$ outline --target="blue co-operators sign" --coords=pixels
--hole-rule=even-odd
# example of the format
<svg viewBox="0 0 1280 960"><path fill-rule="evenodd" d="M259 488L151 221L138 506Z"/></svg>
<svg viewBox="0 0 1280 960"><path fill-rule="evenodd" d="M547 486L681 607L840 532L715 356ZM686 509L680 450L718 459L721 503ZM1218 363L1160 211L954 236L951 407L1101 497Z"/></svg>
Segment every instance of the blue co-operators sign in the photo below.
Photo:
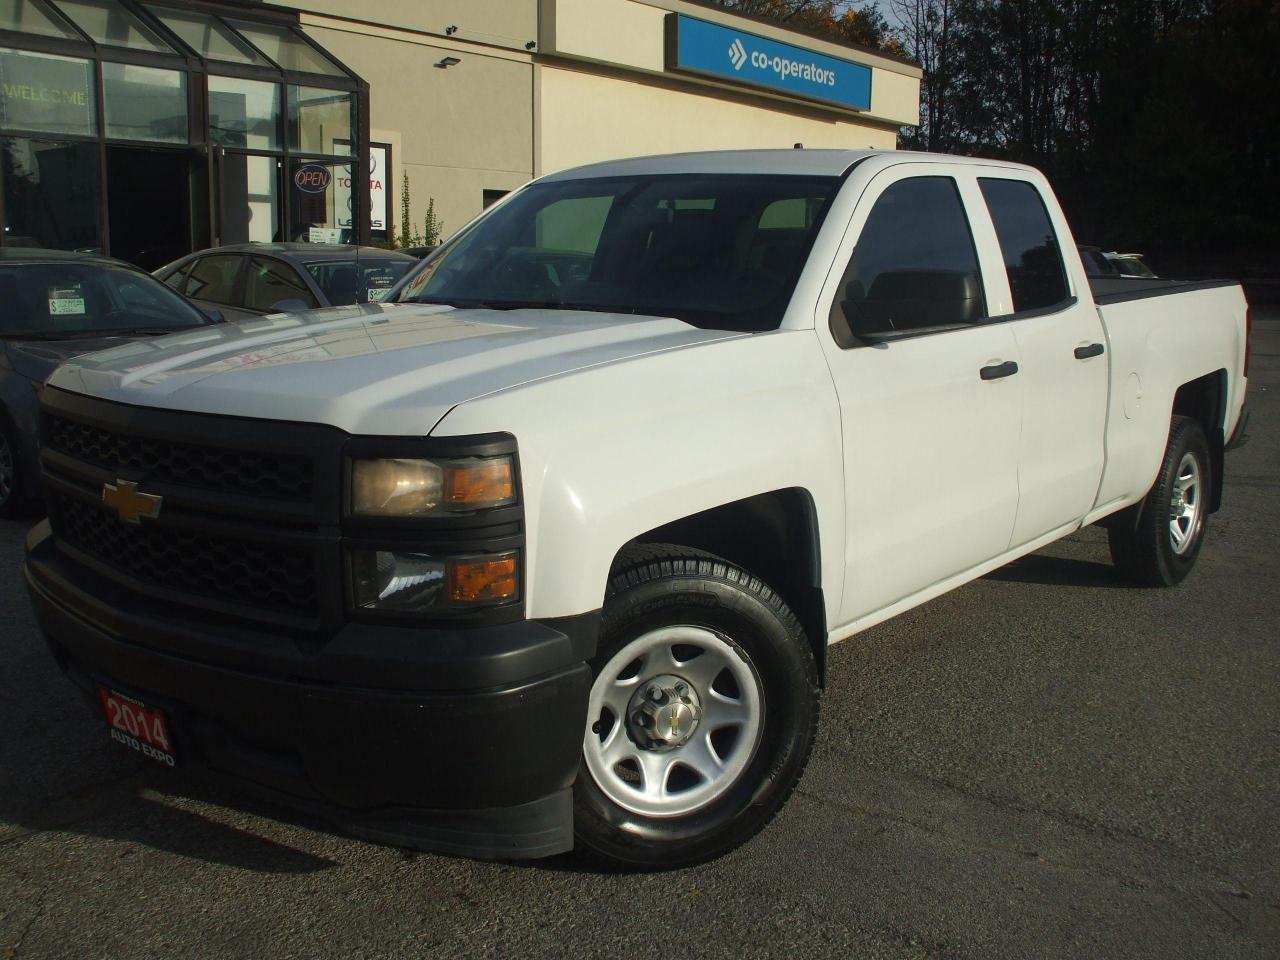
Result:
<svg viewBox="0 0 1280 960"><path fill-rule="evenodd" d="M667 66L669 70L692 72L738 83L771 89L860 110L869 110L871 100L871 69L866 66L741 31L678 14L669 14L667 20Z"/></svg>

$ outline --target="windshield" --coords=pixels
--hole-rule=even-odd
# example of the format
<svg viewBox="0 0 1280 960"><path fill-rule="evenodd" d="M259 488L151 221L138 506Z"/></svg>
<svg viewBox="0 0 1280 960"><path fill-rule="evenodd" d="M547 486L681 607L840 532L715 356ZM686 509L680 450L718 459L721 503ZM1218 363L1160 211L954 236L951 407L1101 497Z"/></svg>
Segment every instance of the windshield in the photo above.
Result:
<svg viewBox="0 0 1280 960"><path fill-rule="evenodd" d="M105 264L50 262L0 265L0 336L63 339L84 336L136 333L163 333L197 326L210 322L195 307L149 275L127 268Z"/></svg>
<svg viewBox="0 0 1280 960"><path fill-rule="evenodd" d="M536 184L515 195L434 256L399 292L397 300L495 308L550 307L675 317L697 326L746 332L778 327L827 207L838 186L837 178L764 175L672 175L607 178Z"/></svg>
<svg viewBox="0 0 1280 960"><path fill-rule="evenodd" d="M343 306L359 303L380 301L416 261L404 258L362 257L356 261L321 261L304 264L307 270L333 306Z"/></svg>

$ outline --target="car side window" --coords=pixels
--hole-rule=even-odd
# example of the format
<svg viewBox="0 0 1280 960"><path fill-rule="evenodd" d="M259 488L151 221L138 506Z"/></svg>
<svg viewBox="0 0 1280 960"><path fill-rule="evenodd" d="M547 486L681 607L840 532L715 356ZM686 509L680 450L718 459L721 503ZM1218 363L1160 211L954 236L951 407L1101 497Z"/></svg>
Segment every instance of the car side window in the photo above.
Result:
<svg viewBox="0 0 1280 960"><path fill-rule="evenodd" d="M163 282L172 289L179 293L183 293L183 286L192 263L188 262L173 270L163 278Z"/></svg>
<svg viewBox="0 0 1280 960"><path fill-rule="evenodd" d="M1068 299L1069 295L1064 264L1058 240L1039 190L1028 181L988 178L979 178L979 184L995 228L1007 272L1015 314L1051 307Z"/></svg>
<svg viewBox="0 0 1280 960"><path fill-rule="evenodd" d="M271 311L283 300L297 300L306 304L308 308L319 307L319 301L296 270L281 261L255 256L251 260L246 281L245 306L254 310Z"/></svg>
<svg viewBox="0 0 1280 960"><path fill-rule="evenodd" d="M190 272L185 293L189 297L224 304L234 305L235 286L242 259L239 255L212 255L201 258L195 263Z"/></svg>
<svg viewBox="0 0 1280 960"><path fill-rule="evenodd" d="M905 179L892 184L875 201L844 274L832 309L831 328L840 346L855 346L861 338L882 338L975 324L987 316L981 275L974 242L957 185L951 177L933 176Z"/></svg>

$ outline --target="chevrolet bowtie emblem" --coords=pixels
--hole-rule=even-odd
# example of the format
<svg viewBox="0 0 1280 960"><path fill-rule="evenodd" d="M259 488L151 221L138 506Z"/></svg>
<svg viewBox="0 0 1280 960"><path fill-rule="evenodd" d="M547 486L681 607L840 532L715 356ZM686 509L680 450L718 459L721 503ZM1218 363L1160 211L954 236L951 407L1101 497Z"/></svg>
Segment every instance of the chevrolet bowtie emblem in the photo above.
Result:
<svg viewBox="0 0 1280 960"><path fill-rule="evenodd" d="M142 517L155 519L159 514L164 499L160 496L139 492L137 483L124 480L104 483L101 494L102 504L115 511L121 521L137 525Z"/></svg>

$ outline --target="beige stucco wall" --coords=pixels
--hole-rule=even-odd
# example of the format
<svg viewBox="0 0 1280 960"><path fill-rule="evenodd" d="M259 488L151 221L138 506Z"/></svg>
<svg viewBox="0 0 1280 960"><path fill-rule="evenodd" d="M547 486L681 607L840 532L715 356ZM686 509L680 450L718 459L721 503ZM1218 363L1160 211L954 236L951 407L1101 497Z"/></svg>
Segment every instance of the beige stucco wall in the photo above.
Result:
<svg viewBox="0 0 1280 960"><path fill-rule="evenodd" d="M420 231L429 198L433 198L446 235L480 212L484 189L511 190L533 176L532 68L528 56L487 50L471 45L436 42L391 31L370 34L368 26L338 28L328 19L323 27L313 18L304 18L304 29L370 84L371 139L394 141L389 199L391 221L399 231L401 173L409 175L413 222ZM434 65L446 56L457 57L461 62L444 70Z"/></svg>
<svg viewBox="0 0 1280 960"><path fill-rule="evenodd" d="M539 106L538 175L573 166L623 157L686 151L759 148L789 148L799 141L807 147L866 148L888 149L895 147L896 133L888 128L862 126L837 117L799 115L779 107L744 103L720 98L711 90L705 94L660 87L646 82L542 65L537 71Z"/></svg>
<svg viewBox="0 0 1280 960"><path fill-rule="evenodd" d="M763 147L788 147L799 141L810 147L893 148L898 125L917 121L920 70L896 61L678 0L367 0L285 0L302 11L302 28L370 84L372 139L394 144L387 188L389 218L398 229L401 173L409 174L413 224L419 229L430 197L447 235L481 211L483 190L511 190L536 175L598 160L666 152ZM707 79L665 73L663 19L671 12L685 13L866 64L873 69L871 110L863 114ZM447 55L462 61L444 70L434 65ZM525 50L527 41L537 38L537 51Z"/></svg>
<svg viewBox="0 0 1280 960"><path fill-rule="evenodd" d="M892 59L754 21L679 0L539 0L539 52L657 73L665 71L664 20L669 13L681 13L868 66L872 71L872 99L866 117L879 122L898 126L918 123L920 68ZM767 91L755 91L759 96L771 96ZM713 82L694 78L691 83Z"/></svg>
<svg viewBox="0 0 1280 960"><path fill-rule="evenodd" d="M355 19L366 23L428 33L444 35L447 27L457 27L453 37L459 40L474 41L523 50L525 43L537 37L536 0L272 0L279 5L319 14Z"/></svg>

